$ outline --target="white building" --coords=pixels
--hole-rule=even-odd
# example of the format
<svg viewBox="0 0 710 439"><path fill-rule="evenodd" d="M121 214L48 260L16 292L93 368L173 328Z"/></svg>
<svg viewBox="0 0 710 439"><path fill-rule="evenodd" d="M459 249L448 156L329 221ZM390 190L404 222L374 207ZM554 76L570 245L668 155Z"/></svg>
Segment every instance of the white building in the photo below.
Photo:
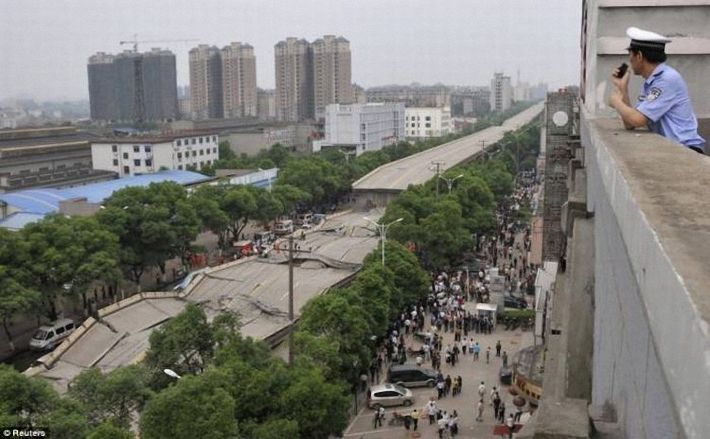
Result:
<svg viewBox="0 0 710 439"><path fill-rule="evenodd" d="M219 136L215 133L188 134L153 137L126 137L102 139L92 143L91 147L93 168L117 172L121 177L131 175L150 173L163 169L176 170L195 170L200 171L204 166L213 164L219 157Z"/></svg>
<svg viewBox="0 0 710 439"><path fill-rule="evenodd" d="M513 98L513 89L511 83L511 78L501 73L495 73L491 83L490 106L492 112L501 112L506 110L511 107Z"/></svg>
<svg viewBox="0 0 710 439"><path fill-rule="evenodd" d="M445 136L453 131L450 108L448 107L407 107L405 110L405 137L423 138L438 137Z"/></svg>
<svg viewBox="0 0 710 439"><path fill-rule="evenodd" d="M405 109L403 103L368 103L366 104L333 104L327 105L325 113L325 136L324 140L313 142L313 151L317 152L326 147L337 147L347 152L359 155L367 151L375 151L405 139Z"/></svg>

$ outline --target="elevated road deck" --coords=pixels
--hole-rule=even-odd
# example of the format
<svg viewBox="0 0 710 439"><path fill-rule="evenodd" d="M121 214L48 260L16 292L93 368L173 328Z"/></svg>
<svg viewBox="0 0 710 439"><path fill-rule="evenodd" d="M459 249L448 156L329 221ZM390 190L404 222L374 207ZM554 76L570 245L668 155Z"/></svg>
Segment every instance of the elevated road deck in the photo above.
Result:
<svg viewBox="0 0 710 439"><path fill-rule="evenodd" d="M490 127L465 137L441 145L422 152L381 166L353 183L353 191L357 204L364 207L383 206L387 204L391 198L411 185L422 184L436 175L431 162L442 162L440 166L441 172L471 160L486 147L500 141L506 132L517 130L531 121L542 111L544 104L538 103L507 120L500 126Z"/></svg>

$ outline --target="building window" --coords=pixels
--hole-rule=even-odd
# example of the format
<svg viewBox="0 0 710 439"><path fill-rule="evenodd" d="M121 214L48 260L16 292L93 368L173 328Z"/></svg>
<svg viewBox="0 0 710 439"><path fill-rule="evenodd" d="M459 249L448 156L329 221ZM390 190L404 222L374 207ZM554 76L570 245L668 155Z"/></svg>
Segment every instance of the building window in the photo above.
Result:
<svg viewBox="0 0 710 439"><path fill-rule="evenodd" d="M145 161L145 165L148 167L152 167L152 160L150 159L146 159Z"/></svg>
<svg viewBox="0 0 710 439"><path fill-rule="evenodd" d="M178 165L178 170L183 170L183 165Z"/></svg>
<svg viewBox="0 0 710 439"><path fill-rule="evenodd" d="M129 166L124 166L123 169L123 173L126 174L130 174L130 170Z"/></svg>
<svg viewBox="0 0 710 439"><path fill-rule="evenodd" d="M182 158L182 153L180 152L178 152L177 155L178 160L181 160Z"/></svg>
<svg viewBox="0 0 710 439"><path fill-rule="evenodd" d="M197 151L195 150L192 151L192 156L195 157L197 156Z"/></svg>
<svg viewBox="0 0 710 439"><path fill-rule="evenodd" d="M415 127L415 123L411 123L411 127L414 128Z"/></svg>
<svg viewBox="0 0 710 439"><path fill-rule="evenodd" d="M181 146L181 141L179 138L176 142L177 147L178 146Z"/></svg>
<svg viewBox="0 0 710 439"><path fill-rule="evenodd" d="M118 148L117 145L112 145L112 152L118 152Z"/></svg>
<svg viewBox="0 0 710 439"><path fill-rule="evenodd" d="M133 145L133 152L136 153L140 152L140 146L136 145Z"/></svg>
<svg viewBox="0 0 710 439"><path fill-rule="evenodd" d="M213 149L213 153L216 154L217 154L218 150L215 146Z"/></svg>
<svg viewBox="0 0 710 439"><path fill-rule="evenodd" d="M199 137L199 143L202 144L203 142L203 138L201 137Z"/></svg>
<svg viewBox="0 0 710 439"><path fill-rule="evenodd" d="M152 151L152 147L150 145L146 145L145 144L144 149L146 153L150 153Z"/></svg>
<svg viewBox="0 0 710 439"><path fill-rule="evenodd" d="M134 166L138 167L139 166L141 165L141 160L139 159L135 159L134 162Z"/></svg>
<svg viewBox="0 0 710 439"><path fill-rule="evenodd" d="M199 155L202 156L204 155L204 150L200 149L199 151Z"/></svg>
<svg viewBox="0 0 710 439"><path fill-rule="evenodd" d="M126 159L130 158L128 157L128 153L123 152L125 153L123 153L123 158Z"/></svg>
<svg viewBox="0 0 710 439"><path fill-rule="evenodd" d="M118 166L118 164L119 166L118 159L113 159L113 166Z"/></svg>
<svg viewBox="0 0 710 439"><path fill-rule="evenodd" d="M425 126L425 128L430 128L431 126L431 124L430 123L426 123Z"/></svg>
<svg viewBox="0 0 710 439"><path fill-rule="evenodd" d="M196 138L192 138L192 143L193 145L196 144L197 139Z"/></svg>
<svg viewBox="0 0 710 439"><path fill-rule="evenodd" d="M425 119L425 121L430 121L431 119L431 117L430 116L426 116Z"/></svg>
<svg viewBox="0 0 710 439"><path fill-rule="evenodd" d="M212 139L215 143L217 140L217 136L213 136Z"/></svg>

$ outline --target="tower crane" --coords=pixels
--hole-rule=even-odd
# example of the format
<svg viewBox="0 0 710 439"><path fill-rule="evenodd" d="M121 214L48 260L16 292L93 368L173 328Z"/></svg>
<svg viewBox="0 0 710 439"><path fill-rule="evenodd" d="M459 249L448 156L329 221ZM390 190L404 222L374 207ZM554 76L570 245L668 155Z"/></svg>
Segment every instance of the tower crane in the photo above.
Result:
<svg viewBox="0 0 710 439"><path fill-rule="evenodd" d="M138 43L162 43L185 42L194 42L200 40L192 39L178 39L156 40L138 40L137 34L133 34L133 39L129 40L120 41L120 45L130 44L133 45L133 52L138 53Z"/></svg>

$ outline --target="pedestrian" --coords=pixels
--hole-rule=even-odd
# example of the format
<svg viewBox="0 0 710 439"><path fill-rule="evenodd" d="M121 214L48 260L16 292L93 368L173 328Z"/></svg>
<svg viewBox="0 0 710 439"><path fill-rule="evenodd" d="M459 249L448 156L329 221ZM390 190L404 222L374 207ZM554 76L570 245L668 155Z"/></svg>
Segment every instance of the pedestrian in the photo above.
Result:
<svg viewBox="0 0 710 439"><path fill-rule="evenodd" d="M485 396L486 388L484 381L481 381L481 383L478 388L478 394L481 400L482 402L484 397Z"/></svg>
<svg viewBox="0 0 710 439"><path fill-rule="evenodd" d="M514 418L514 420L517 424L519 422L521 417L523 413L522 407L518 407L517 406L516 411Z"/></svg>
<svg viewBox="0 0 710 439"><path fill-rule="evenodd" d="M478 361L479 360L480 346L478 342L476 342L474 346L474 361Z"/></svg>
<svg viewBox="0 0 710 439"><path fill-rule="evenodd" d="M505 420L505 415L506 407L504 401L501 401L501 403L499 407L499 415L498 419L500 423L503 423Z"/></svg>
<svg viewBox="0 0 710 439"><path fill-rule="evenodd" d="M496 392L493 399L494 413L494 417L496 420L499 416L500 406L502 401L498 393Z"/></svg>
<svg viewBox="0 0 710 439"><path fill-rule="evenodd" d="M437 409L436 403L433 399L433 396L429 401L426 406L426 409L429 420L429 425L433 425L436 421L436 417Z"/></svg>
<svg viewBox="0 0 710 439"><path fill-rule="evenodd" d="M413 431L417 431L418 425L419 413L417 409L414 409L411 413L411 415Z"/></svg>
<svg viewBox="0 0 710 439"><path fill-rule="evenodd" d="M438 420L437 424L438 430L438 434L440 439L443 439L445 430L447 426L448 420L443 416Z"/></svg>
<svg viewBox="0 0 710 439"><path fill-rule="evenodd" d="M501 355L501 350L502 346L500 340L498 340L496 344L496 357L500 357Z"/></svg>
<svg viewBox="0 0 710 439"><path fill-rule="evenodd" d="M447 374L445 381L444 392L445 396L448 396L451 390L452 386L452 380L450 376L450 375Z"/></svg>
<svg viewBox="0 0 710 439"><path fill-rule="evenodd" d="M503 351L502 358L503 363L503 367L506 368L508 365L508 355L506 351Z"/></svg>
<svg viewBox="0 0 710 439"><path fill-rule="evenodd" d="M374 428L377 428L378 426L382 426L382 421L384 420L385 416L385 408L380 406L376 411Z"/></svg>
<svg viewBox="0 0 710 439"><path fill-rule="evenodd" d="M515 425L515 422L512 413L506 421L505 424L508 429L509 436L509 439L512 439Z"/></svg>
<svg viewBox="0 0 710 439"><path fill-rule="evenodd" d="M458 414L456 410L454 410L451 417L453 422L452 421L451 431L452 437L457 435L459 431L458 426Z"/></svg>
<svg viewBox="0 0 710 439"><path fill-rule="evenodd" d="M466 355L467 351L468 344L467 337L464 337L463 340L461 349L463 355Z"/></svg>
<svg viewBox="0 0 710 439"><path fill-rule="evenodd" d="M412 421L410 413L405 415L403 415L403 422L405 430L408 431L410 430L411 423Z"/></svg>
<svg viewBox="0 0 710 439"><path fill-rule="evenodd" d="M445 394L445 385L443 380L439 380L436 385L438 394L438 399L441 399Z"/></svg>
<svg viewBox="0 0 710 439"><path fill-rule="evenodd" d="M490 357L490 353L491 351L490 346L488 346L486 352L486 364L489 364Z"/></svg>
<svg viewBox="0 0 710 439"><path fill-rule="evenodd" d="M482 422L483 418L484 406L484 402L483 398L481 398L478 403L477 407L478 413L478 415L475 421Z"/></svg>

